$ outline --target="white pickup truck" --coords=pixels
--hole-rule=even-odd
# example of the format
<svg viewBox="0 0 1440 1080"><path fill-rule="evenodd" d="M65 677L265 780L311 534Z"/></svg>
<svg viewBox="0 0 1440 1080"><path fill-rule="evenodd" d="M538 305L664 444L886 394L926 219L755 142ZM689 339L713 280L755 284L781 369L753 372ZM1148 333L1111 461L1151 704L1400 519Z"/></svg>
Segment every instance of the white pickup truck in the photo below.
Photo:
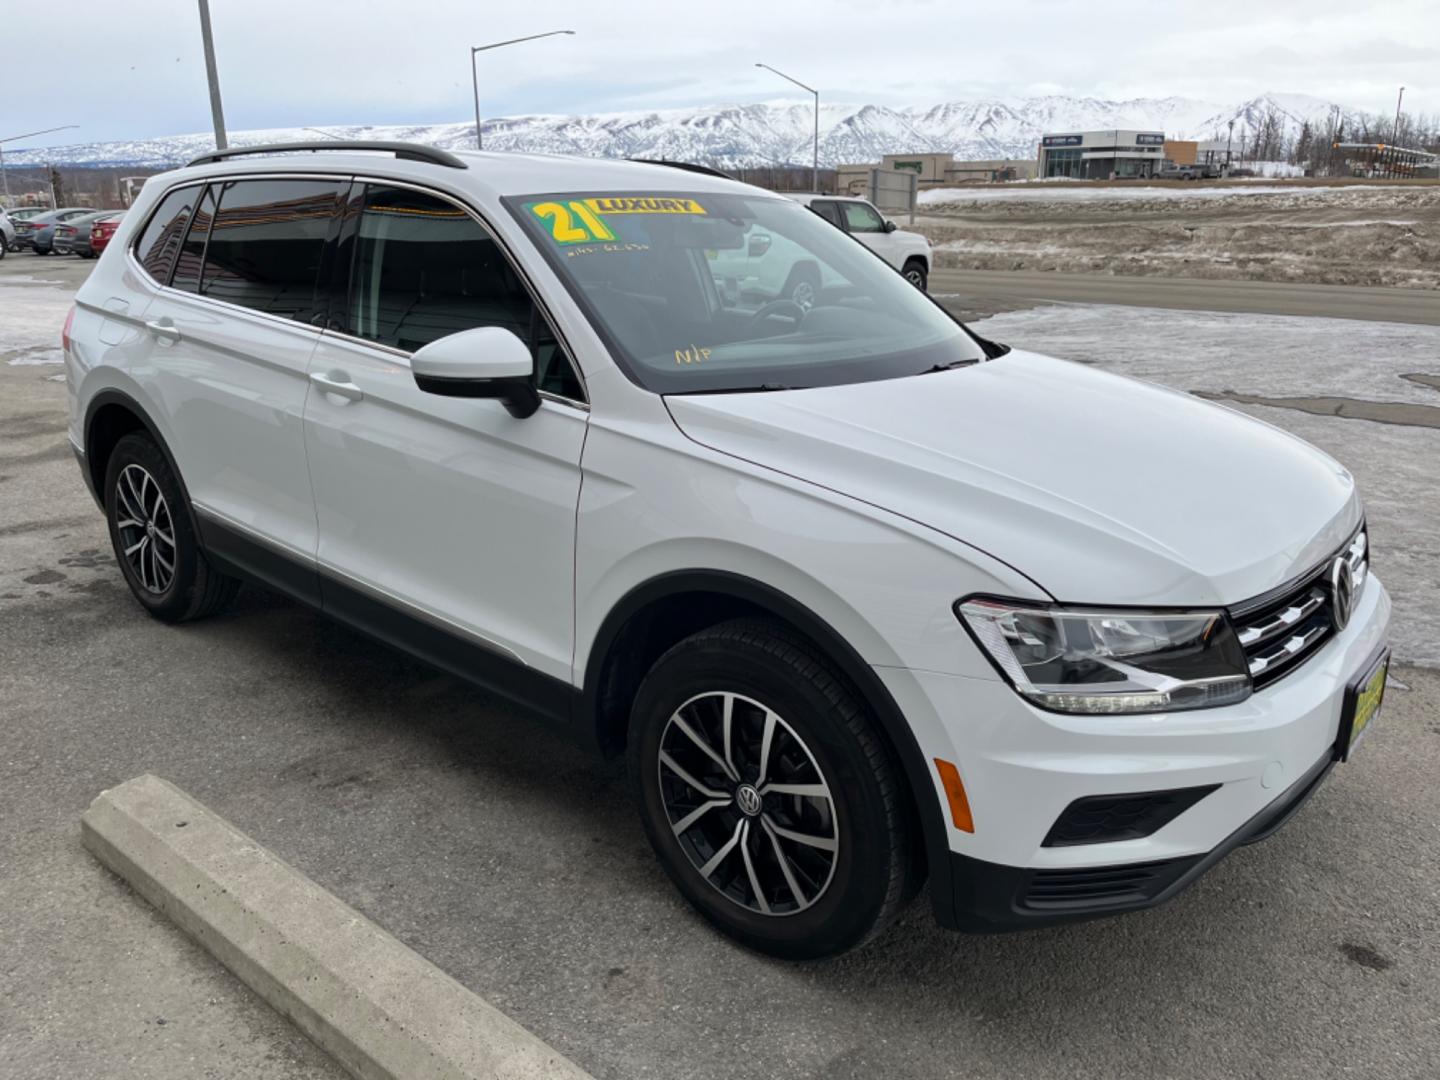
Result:
<svg viewBox="0 0 1440 1080"><path fill-rule="evenodd" d="M844 284L822 280L816 264L784 237L752 228L740 248L710 252L711 268L718 284L731 302L747 297L760 300L789 299L808 307L814 302L820 288ZM786 194L876 253L922 291L926 290L931 262L931 249L924 235L900 230L867 200L853 197L803 193Z"/></svg>

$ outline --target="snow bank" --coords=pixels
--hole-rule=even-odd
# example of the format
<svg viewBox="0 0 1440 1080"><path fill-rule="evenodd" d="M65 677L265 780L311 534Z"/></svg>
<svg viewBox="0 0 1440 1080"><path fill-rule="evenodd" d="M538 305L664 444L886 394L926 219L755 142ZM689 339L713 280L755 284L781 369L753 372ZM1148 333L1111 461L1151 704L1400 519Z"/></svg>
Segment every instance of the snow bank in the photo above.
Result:
<svg viewBox="0 0 1440 1080"><path fill-rule="evenodd" d="M1194 183L1178 183L1173 186L1093 186L1077 183L1048 186L1014 186L1003 184L988 187L931 189L918 193L918 203L922 206L957 202L988 201L1000 199L1118 201L1221 199L1269 195L1331 195L1367 187L1380 188L1384 185L1314 186L1283 186L1234 182L1216 186L1204 186Z"/></svg>

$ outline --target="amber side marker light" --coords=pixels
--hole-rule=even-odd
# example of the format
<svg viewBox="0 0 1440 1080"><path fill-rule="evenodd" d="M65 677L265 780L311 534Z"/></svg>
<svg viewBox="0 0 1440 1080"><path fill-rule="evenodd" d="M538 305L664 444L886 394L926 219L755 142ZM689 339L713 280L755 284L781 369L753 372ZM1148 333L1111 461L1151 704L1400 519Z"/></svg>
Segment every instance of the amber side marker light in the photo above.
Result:
<svg viewBox="0 0 1440 1080"><path fill-rule="evenodd" d="M959 830L971 833L975 831L971 811L966 793L957 768L954 764L943 759L936 758L934 761L947 797L954 826Z"/></svg>

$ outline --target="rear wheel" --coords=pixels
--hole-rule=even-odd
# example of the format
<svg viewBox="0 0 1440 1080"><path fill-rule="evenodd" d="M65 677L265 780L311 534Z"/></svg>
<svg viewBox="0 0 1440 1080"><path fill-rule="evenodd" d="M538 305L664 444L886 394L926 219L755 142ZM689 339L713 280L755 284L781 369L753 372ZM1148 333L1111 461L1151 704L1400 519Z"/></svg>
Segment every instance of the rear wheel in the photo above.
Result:
<svg viewBox="0 0 1440 1080"><path fill-rule="evenodd" d="M910 283L923 292L927 290L928 280L928 274L924 262L919 259L910 259L903 265L902 274Z"/></svg>
<svg viewBox="0 0 1440 1080"><path fill-rule="evenodd" d="M721 931L757 950L796 960L834 955L864 943L890 923L910 894L909 825L899 776L866 708L813 647L778 624L743 618L701 632L673 647L656 663L640 688L632 713L629 748L631 776L648 836L665 870L694 907Z"/></svg>
<svg viewBox="0 0 1440 1080"><path fill-rule="evenodd" d="M214 570L200 548L183 491L165 456L147 434L133 433L119 440L105 470L105 506L112 542L120 568L135 598L152 615L166 622L179 622L208 616L228 605L237 593L239 582Z"/></svg>

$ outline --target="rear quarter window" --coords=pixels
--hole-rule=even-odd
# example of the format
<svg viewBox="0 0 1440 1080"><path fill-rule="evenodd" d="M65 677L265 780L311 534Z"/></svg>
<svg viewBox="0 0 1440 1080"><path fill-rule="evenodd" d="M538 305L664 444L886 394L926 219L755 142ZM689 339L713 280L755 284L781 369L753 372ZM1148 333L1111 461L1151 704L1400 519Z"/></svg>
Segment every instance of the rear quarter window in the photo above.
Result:
<svg viewBox="0 0 1440 1080"><path fill-rule="evenodd" d="M203 184L177 189L167 194L161 201L146 226L135 246L136 257L149 276L161 285L168 284L175 254L184 238L195 203L203 190Z"/></svg>

